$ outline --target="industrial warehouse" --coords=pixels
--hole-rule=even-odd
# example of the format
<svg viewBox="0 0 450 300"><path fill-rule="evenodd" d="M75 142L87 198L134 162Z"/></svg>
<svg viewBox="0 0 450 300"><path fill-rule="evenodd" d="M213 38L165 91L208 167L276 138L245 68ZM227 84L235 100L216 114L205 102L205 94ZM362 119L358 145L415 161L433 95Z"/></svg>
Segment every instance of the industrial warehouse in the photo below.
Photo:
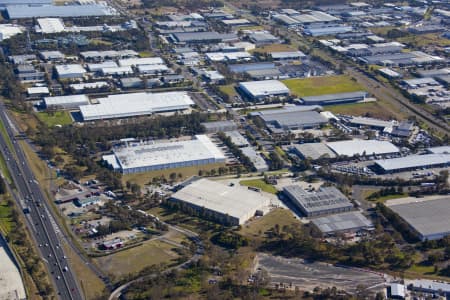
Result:
<svg viewBox="0 0 450 300"><path fill-rule="evenodd" d="M196 135L193 139L188 140L165 142L154 142L144 143L137 145L128 145L125 147L120 147L113 150L113 154L103 156L103 160L107 162L113 169L124 174L137 173L159 170L196 166L218 164L225 164L225 156L217 146L205 135Z"/></svg>
<svg viewBox="0 0 450 300"><path fill-rule="evenodd" d="M337 189L334 187L323 187L316 191L309 192L304 190L299 186L294 185L283 187L284 193L296 208L298 208L306 217L313 217L344 212L351 211L353 207L352 203Z"/></svg>
<svg viewBox="0 0 450 300"><path fill-rule="evenodd" d="M388 205L389 208L396 213L409 224L411 228L417 233L422 241L429 240L434 240L442 238L450 234L450 207L448 204L450 200L449 196L432 200L412 198L408 201L406 201L401 204L396 204Z"/></svg>
<svg viewBox="0 0 450 300"><path fill-rule="evenodd" d="M338 233L354 233L365 230L372 230L374 227L371 221L367 219L364 215L357 211L352 211L343 213L326 216L310 220L322 233L326 235L330 235Z"/></svg>
<svg viewBox="0 0 450 300"><path fill-rule="evenodd" d="M242 82L239 85L239 89L248 97L252 100L264 100L262 99L278 96L288 96L290 92L288 88L281 82L277 80L263 80L265 81Z"/></svg>
<svg viewBox="0 0 450 300"><path fill-rule="evenodd" d="M398 154L399 150L396 146L391 143L387 141L371 140L363 140L353 139L355 140L340 141L327 143L327 146L335 152L337 156L345 156L352 157L356 155L362 156L379 155L387 155Z"/></svg>
<svg viewBox="0 0 450 300"><path fill-rule="evenodd" d="M376 160L375 163L374 169L382 173L392 173L413 170L421 168L445 167L450 166L450 154L442 153L443 154L438 153L436 154L412 155L403 157L388 159L380 160Z"/></svg>
<svg viewBox="0 0 450 300"><path fill-rule="evenodd" d="M182 209L192 208L202 217L214 220L222 224L234 226L243 224L248 220L256 215L261 215L268 210L270 203L270 198L262 193L256 191L250 190L245 187L237 185L232 186L223 184L206 179L200 179L190 182L180 190L173 194L169 201L180 204Z"/></svg>
<svg viewBox="0 0 450 300"><path fill-rule="evenodd" d="M135 116L149 115L155 113L175 111L185 110L195 104L186 92L147 93L143 92L142 93L138 93L111 95L105 98L96 99L99 104L84 105L79 107L84 121L119 118L123 118Z"/></svg>
<svg viewBox="0 0 450 300"><path fill-rule="evenodd" d="M302 97L301 100L303 104L308 105L331 105L348 103L352 103L362 101L366 98L367 94L366 92L361 91L359 92L351 92L347 93L329 94L325 95L317 96Z"/></svg>

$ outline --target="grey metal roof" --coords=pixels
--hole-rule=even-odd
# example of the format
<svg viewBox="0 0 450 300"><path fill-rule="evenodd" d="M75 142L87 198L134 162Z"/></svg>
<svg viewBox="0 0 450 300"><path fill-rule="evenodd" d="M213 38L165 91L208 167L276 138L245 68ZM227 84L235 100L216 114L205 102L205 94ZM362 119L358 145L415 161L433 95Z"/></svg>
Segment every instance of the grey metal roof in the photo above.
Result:
<svg viewBox="0 0 450 300"><path fill-rule="evenodd" d="M430 153L439 154L439 153L444 154L444 153L449 154L450 154L450 146L439 146L437 147L432 147L427 149Z"/></svg>
<svg viewBox="0 0 450 300"><path fill-rule="evenodd" d="M213 32L212 31L208 32L190 32L174 33L173 36L178 42L185 42L206 41L204 42L211 40L222 40L235 38L238 37L234 34L221 34L217 32Z"/></svg>
<svg viewBox="0 0 450 300"><path fill-rule="evenodd" d="M328 148L324 143L306 143L304 144L298 144L294 145L295 150L303 156L303 157L308 158L315 160L318 159L323 156L328 156L326 157L332 158L336 157L335 153Z"/></svg>
<svg viewBox="0 0 450 300"><path fill-rule="evenodd" d="M15 5L51 5L53 2L53 0L0 0L0 6Z"/></svg>
<svg viewBox="0 0 450 300"><path fill-rule="evenodd" d="M276 123L279 127L283 128L287 128L309 126L313 126L317 124L323 124L327 123L327 119L319 113L315 111L288 111L279 113L271 114L265 114L260 117L267 123Z"/></svg>
<svg viewBox="0 0 450 300"><path fill-rule="evenodd" d="M307 104L310 102L338 102L343 101L347 99L359 98L362 100L367 96L367 92L363 91L359 91L355 92L339 93L333 94L329 94L316 96L312 96L302 97L301 100Z"/></svg>
<svg viewBox="0 0 450 300"><path fill-rule="evenodd" d="M412 155L403 157L388 159L380 160L376 160L375 163L385 171L390 171L406 169L413 168L418 168L427 166L431 166L445 164L450 164L450 154L441 154Z"/></svg>
<svg viewBox="0 0 450 300"><path fill-rule="evenodd" d="M284 187L283 190L295 204L301 207L308 213L321 212L319 211L338 209L349 209L353 207L352 203L337 189L334 187L324 187L320 188L320 190L312 192L308 192L304 190L298 185L293 185Z"/></svg>
<svg viewBox="0 0 450 300"><path fill-rule="evenodd" d="M106 16L115 15L118 13L112 8L104 5L96 4L89 4L85 5L71 5L57 6L53 5L35 6L7 6L7 12L10 19L28 18L39 17L74 17L97 16Z"/></svg>
<svg viewBox="0 0 450 300"><path fill-rule="evenodd" d="M434 200L429 200L389 206L389 208L398 214L425 238L428 236L436 235L441 233L446 234L444 233L450 234L450 198L449 196Z"/></svg>
<svg viewBox="0 0 450 300"><path fill-rule="evenodd" d="M373 226L372 222L359 212L357 211L348 212L332 215L326 216L315 219L312 220L312 223L317 226L322 233L331 233L350 230L356 230L372 228Z"/></svg>

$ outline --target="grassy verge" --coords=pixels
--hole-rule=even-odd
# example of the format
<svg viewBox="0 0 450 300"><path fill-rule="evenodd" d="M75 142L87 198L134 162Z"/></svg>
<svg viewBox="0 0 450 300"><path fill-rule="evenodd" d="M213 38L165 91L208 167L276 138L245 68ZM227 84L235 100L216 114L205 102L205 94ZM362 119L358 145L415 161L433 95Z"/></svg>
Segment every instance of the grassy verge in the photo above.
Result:
<svg viewBox="0 0 450 300"><path fill-rule="evenodd" d="M38 119L49 127L53 127L57 125L68 125L72 123L72 120L69 112L65 111L59 111L57 112L51 113L45 112L41 112L37 113L37 115Z"/></svg>
<svg viewBox="0 0 450 300"><path fill-rule="evenodd" d="M262 191L274 194L278 193L277 192L276 188L272 185L268 184L262 179L252 179L248 180L243 180L239 182L241 185L253 187L261 189Z"/></svg>
<svg viewBox="0 0 450 300"><path fill-rule="evenodd" d="M291 93L295 95L300 97L307 96L314 96L328 94L361 91L365 89L355 81L348 76L344 75L339 75L337 76L326 76L305 78L287 79L282 82L290 89Z"/></svg>
<svg viewBox="0 0 450 300"><path fill-rule="evenodd" d="M293 51L296 51L296 49L290 45L284 44L270 44L272 45L268 45L261 47L255 48L252 52L268 53L273 52Z"/></svg>
<svg viewBox="0 0 450 300"><path fill-rule="evenodd" d="M375 118L386 119L390 119L391 116L397 118L399 117L398 113L389 111L384 104L377 101L378 102L354 103L337 105L325 106L324 109L331 112L335 114L340 114L358 116L370 116Z"/></svg>

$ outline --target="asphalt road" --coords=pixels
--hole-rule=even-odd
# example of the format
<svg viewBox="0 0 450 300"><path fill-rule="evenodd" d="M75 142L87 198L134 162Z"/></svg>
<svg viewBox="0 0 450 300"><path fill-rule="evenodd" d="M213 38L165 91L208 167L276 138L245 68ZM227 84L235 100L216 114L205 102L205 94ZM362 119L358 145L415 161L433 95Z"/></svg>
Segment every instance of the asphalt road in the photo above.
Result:
<svg viewBox="0 0 450 300"><path fill-rule="evenodd" d="M57 294L60 299L71 299L73 300L84 299L77 284L75 277L70 269L66 260L66 256L61 246L62 234L59 228L50 212L51 209L46 201L39 185L34 176L23 152L16 139L5 109L3 103L0 103L0 121L3 123L7 133L14 146L13 152L8 148L8 144L3 135L0 135L0 150L4 157L17 191L14 195L15 200L22 209L29 208L29 213L25 215L27 220L27 224L34 239L39 246L39 250L42 258L51 274L51 278L53 282Z"/></svg>

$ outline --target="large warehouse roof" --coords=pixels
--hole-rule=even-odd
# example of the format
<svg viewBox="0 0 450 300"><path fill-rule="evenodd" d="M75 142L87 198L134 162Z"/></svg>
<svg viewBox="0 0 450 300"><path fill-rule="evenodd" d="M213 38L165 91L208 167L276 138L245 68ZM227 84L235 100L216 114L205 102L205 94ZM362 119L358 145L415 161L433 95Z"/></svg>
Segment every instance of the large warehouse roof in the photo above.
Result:
<svg viewBox="0 0 450 300"><path fill-rule="evenodd" d="M302 100L304 104L316 104L321 103L321 104L342 102L349 101L353 101L351 100L358 101L363 100L367 96L367 92L363 91L359 91L355 92L339 93L333 94L329 94L317 96L313 96L303 97L300 99Z"/></svg>
<svg viewBox="0 0 450 300"><path fill-rule="evenodd" d="M374 224L358 211L352 211L333 215L326 216L315 219L312 220L312 223L318 227L321 232L326 234L331 233L344 231L365 229L372 228Z"/></svg>
<svg viewBox="0 0 450 300"><path fill-rule="evenodd" d="M255 98L274 95L287 94L290 92L287 86L283 83L277 80L265 80L261 81L241 82L239 85L244 91L250 95Z"/></svg>
<svg viewBox="0 0 450 300"><path fill-rule="evenodd" d="M349 209L354 208L352 204L339 190L334 187L321 187L319 191L308 192L304 190L298 185L293 185L284 187L283 191L289 196L290 200L294 202L294 204L302 208L308 215L324 211L332 211Z"/></svg>
<svg viewBox="0 0 450 300"><path fill-rule="evenodd" d="M208 160L212 160L212 163L221 162L225 161L225 156L215 144L205 135L197 135L195 139L170 142L165 142L139 145L115 149L114 154L119 165L122 170L140 168L154 166L161 166L179 163L179 168L184 163L191 161ZM158 169L164 169L162 167Z"/></svg>
<svg viewBox="0 0 450 300"><path fill-rule="evenodd" d="M319 113L315 111L295 111L285 110L285 111L278 113L264 114L260 117L267 123L275 123L277 127L287 129L294 129L306 127L312 127L327 123L329 121Z"/></svg>
<svg viewBox="0 0 450 300"><path fill-rule="evenodd" d="M336 157L336 155L323 143L307 143L303 144L296 144L294 145L295 151L299 153L302 157L307 158L311 158L309 159L315 160L325 156L325 157L332 158Z"/></svg>
<svg viewBox="0 0 450 300"><path fill-rule="evenodd" d="M428 152L436 154L442 153L440 154L450 154L450 146L439 146L435 147L432 147L427 149Z"/></svg>
<svg viewBox="0 0 450 300"><path fill-rule="evenodd" d="M391 143L386 141L370 140L360 140L356 139L354 140L350 140L333 142L327 143L327 146L335 152L339 156L346 156L351 157L357 155L368 155L377 154L375 155L383 154L398 153L399 149Z"/></svg>
<svg viewBox="0 0 450 300"><path fill-rule="evenodd" d="M249 190L246 188L238 185L230 186L206 179L200 179L191 183L171 196L173 198L188 203L200 208L205 208L212 211L238 219L241 225L250 218L254 216L257 210L262 210L270 204L270 199L262 193Z"/></svg>
<svg viewBox="0 0 450 300"><path fill-rule="evenodd" d="M158 57L148 57L144 58L132 58L119 60L119 65L122 66L130 66L149 65L159 65L164 64L164 62L162 58Z"/></svg>
<svg viewBox="0 0 450 300"><path fill-rule="evenodd" d="M186 92L147 93L141 92L143 93L137 93L110 95L106 98L101 98L97 99L99 104L81 106L80 108L84 121L92 120L118 118L143 115L147 115L160 112L186 109L194 103L190 97Z"/></svg>
<svg viewBox="0 0 450 300"><path fill-rule="evenodd" d="M9 18L11 19L43 17L76 17L99 16L105 16L116 15L117 13L114 9L110 7L105 5L95 4L87 4L85 5L66 5L56 6L52 5L36 6L9 6L6 8Z"/></svg>
<svg viewBox="0 0 450 300"><path fill-rule="evenodd" d="M63 106L61 107L70 106L85 105L89 103L89 98L85 95L66 95L68 96L63 96L45 97L44 100L45 104L47 107L52 106Z"/></svg>
<svg viewBox="0 0 450 300"><path fill-rule="evenodd" d="M435 166L439 165L450 164L450 154L441 154L412 155L403 157L388 159L380 160L376 160L375 163L385 171L392 171L397 170L418 168L428 166Z"/></svg>
<svg viewBox="0 0 450 300"><path fill-rule="evenodd" d="M407 222L421 235L423 240L428 239L430 240L440 238L446 235L450 234L450 197L447 196L440 199L417 201L404 204L392 205L388 207L402 217Z"/></svg>

